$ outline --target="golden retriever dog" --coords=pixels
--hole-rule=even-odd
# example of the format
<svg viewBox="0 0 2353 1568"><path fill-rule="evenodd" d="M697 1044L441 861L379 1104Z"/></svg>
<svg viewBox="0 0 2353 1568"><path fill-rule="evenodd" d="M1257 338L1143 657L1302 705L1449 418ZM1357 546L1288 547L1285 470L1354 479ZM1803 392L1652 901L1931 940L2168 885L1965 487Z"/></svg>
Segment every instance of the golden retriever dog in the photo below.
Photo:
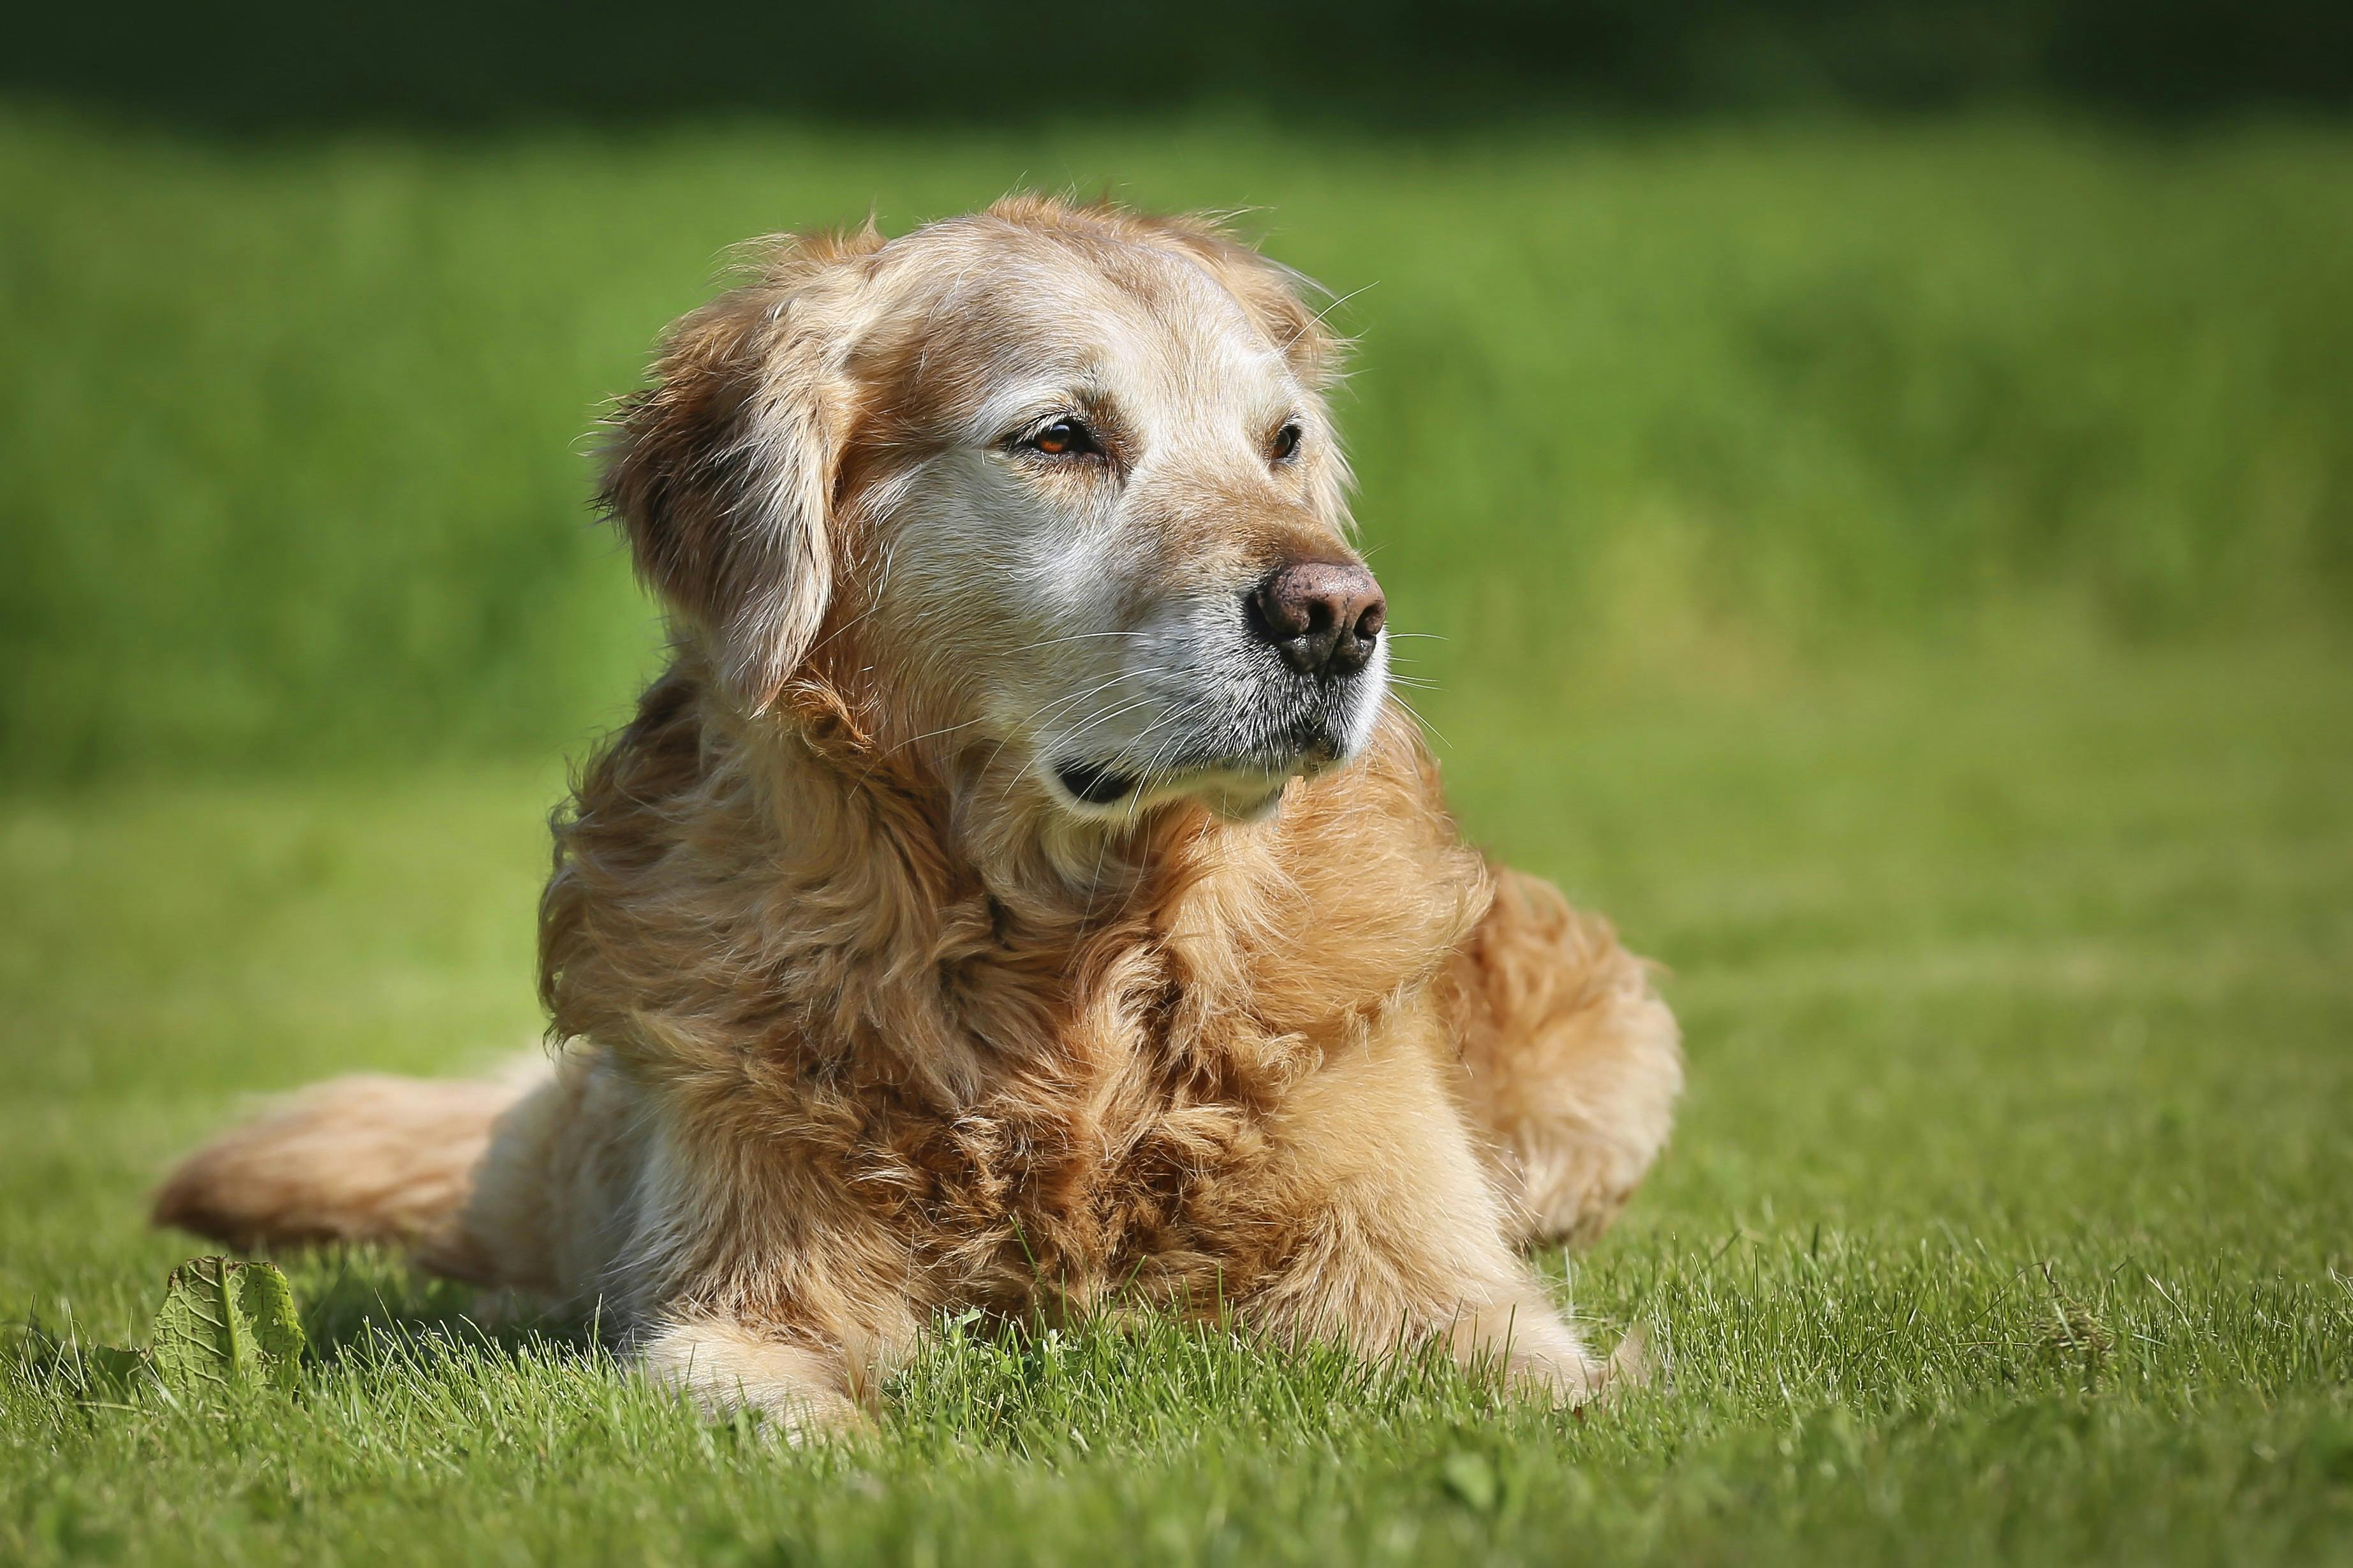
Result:
<svg viewBox="0 0 2353 1568"><path fill-rule="evenodd" d="M358 1077L320 1086L191 1157L161 1189L154 1217L244 1247L392 1237L444 1276L597 1307L643 1372L719 1409L748 1403L798 1433L855 1421L928 1321L967 1308L1010 1318L1162 1310L1380 1354L1429 1341L1557 1403L1596 1396L1636 1360L1588 1349L1519 1249L1599 1233L1661 1152L1682 1078L1676 1029L1641 963L1543 882L1489 864L1461 840L1416 728L1389 700L1383 593L1351 544L1345 466L1327 403L1340 347L1303 300L1305 282L1209 223L1023 196L890 240L869 231L765 241L744 282L677 323L610 437L602 497L674 622L673 658L577 780L540 911L540 983L557 1048L528 1076L463 1085Z"/></svg>

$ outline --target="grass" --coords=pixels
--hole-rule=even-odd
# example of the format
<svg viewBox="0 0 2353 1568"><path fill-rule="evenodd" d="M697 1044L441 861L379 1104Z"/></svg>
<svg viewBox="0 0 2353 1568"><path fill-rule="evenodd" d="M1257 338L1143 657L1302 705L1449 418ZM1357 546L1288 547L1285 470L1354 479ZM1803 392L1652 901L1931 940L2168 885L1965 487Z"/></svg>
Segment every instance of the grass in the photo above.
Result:
<svg viewBox="0 0 2353 1568"><path fill-rule="evenodd" d="M607 142L545 133L468 143L383 140L236 146L177 142L0 108L0 528L11 543L0 597L0 777L50 783L405 757L543 756L608 720L651 636L619 556L587 520L585 434L603 400L632 384L662 323L707 292L716 256L749 234L880 214L888 227L971 206L1018 184L1114 190L1147 205L1252 205L1275 253L1351 296L1335 313L1363 347L1342 413L1364 482L1360 513L1405 625L1673 668L1711 638L1813 657L1855 635L1954 637L2021 595L2130 636L2347 620L2353 603L2353 139L2341 125L2274 125L2168 141L2026 119L1351 141L1223 122L957 138L737 127Z"/></svg>
<svg viewBox="0 0 2353 1568"><path fill-rule="evenodd" d="M2353 668L2339 645L2289 637L2132 654L2054 643L1631 698L1579 690L1570 670L1440 694L1451 785L1474 834L1616 914L1637 944L1671 961L1694 1076L1677 1148L1616 1232L1575 1268L1578 1307L1609 1330L1644 1322L1673 1347L1672 1380L1588 1419L1547 1415L1428 1364L1373 1371L1317 1351L1271 1352L1173 1327L1039 1337L954 1324L900 1381L878 1436L797 1454L659 1402L562 1325L471 1328L469 1300L369 1251L310 1259L292 1273L322 1355L296 1394L199 1413L84 1409L34 1365L0 1379L0 1560L1120 1563L1124 1562L2314 1562L2353 1546ZM534 1030L527 945L552 770L470 770L21 795L0 815L0 1303L98 1340L133 1335L185 1241L141 1229L140 1192L163 1161L257 1091L358 1066L459 1070L511 1050Z"/></svg>
<svg viewBox="0 0 2353 1568"><path fill-rule="evenodd" d="M1672 1349L1672 1378L1584 1420L1525 1409L1446 1369L1240 1345L1171 1325L1041 1336L950 1324L899 1381L878 1434L799 1453L697 1419L629 1382L575 1324L475 1325L471 1300L364 1250L293 1266L318 1356L296 1392L189 1411L86 1406L26 1335L0 1343L0 1562L2310 1562L2353 1552L2353 141L2341 124L2252 126L2168 141L2044 121L1675 129L1355 142L1225 122L958 139L734 126L639 136L203 143L0 108L0 1319L96 1342L134 1339L188 1241L143 1230L141 1194L165 1162L258 1093L354 1068L465 1071L532 1040L531 921L561 753L616 715L651 643L651 617L586 511L583 430L733 239L881 206L891 227L1025 184L1118 188L1153 205L1267 204L1271 248L1340 289L1364 350L1345 402L1368 539L1411 645L1456 800L1475 836L1566 885L1671 965L1693 1069L1677 1148L1616 1232L1575 1267L1575 1300L1609 1334L1641 1322Z"/></svg>

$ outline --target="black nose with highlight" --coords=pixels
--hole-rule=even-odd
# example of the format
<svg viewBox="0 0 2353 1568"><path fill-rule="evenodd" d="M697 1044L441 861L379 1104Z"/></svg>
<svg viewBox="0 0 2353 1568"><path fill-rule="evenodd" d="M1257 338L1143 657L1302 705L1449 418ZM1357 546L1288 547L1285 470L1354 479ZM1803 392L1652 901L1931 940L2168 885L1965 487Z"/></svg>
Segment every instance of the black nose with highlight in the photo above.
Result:
<svg viewBox="0 0 2353 1568"><path fill-rule="evenodd" d="M1245 606L1252 631L1271 645L1290 668L1316 677L1351 675L1362 669L1369 660L1385 621L1386 601L1373 574L1359 563L1324 561L1292 563L1280 567L1248 595Z"/></svg>

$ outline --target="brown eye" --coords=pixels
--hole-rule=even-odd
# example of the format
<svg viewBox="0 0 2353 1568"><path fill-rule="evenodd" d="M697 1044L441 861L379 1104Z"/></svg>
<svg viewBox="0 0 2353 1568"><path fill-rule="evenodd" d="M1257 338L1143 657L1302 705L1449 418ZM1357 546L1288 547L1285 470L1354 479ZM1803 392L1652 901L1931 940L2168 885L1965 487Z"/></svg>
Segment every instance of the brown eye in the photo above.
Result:
<svg viewBox="0 0 2353 1568"><path fill-rule="evenodd" d="M1270 450L1271 460L1277 462L1286 461L1295 454L1301 442L1302 433L1298 425L1293 423L1283 426L1276 434Z"/></svg>
<svg viewBox="0 0 2353 1568"><path fill-rule="evenodd" d="M1057 457L1097 453L1101 449L1085 425L1077 419L1065 417L1056 419L1034 434L1023 444L1032 449L1045 455Z"/></svg>

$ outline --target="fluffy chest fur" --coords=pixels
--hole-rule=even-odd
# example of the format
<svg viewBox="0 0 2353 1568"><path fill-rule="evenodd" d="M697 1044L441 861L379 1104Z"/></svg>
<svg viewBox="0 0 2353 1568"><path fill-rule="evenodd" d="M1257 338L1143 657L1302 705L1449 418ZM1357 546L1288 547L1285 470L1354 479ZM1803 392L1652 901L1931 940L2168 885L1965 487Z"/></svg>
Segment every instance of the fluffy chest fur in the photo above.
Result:
<svg viewBox="0 0 2353 1568"><path fill-rule="evenodd" d="M1157 1300L1208 1299L1253 1281L1287 1247L1283 1206L1271 1201L1277 1156L1267 1123L1281 1093L1276 1083L1199 1070L1184 1047L1167 1039L1165 1021L1143 1018L1118 1036L1055 1037L968 1102L941 1102L905 1084L802 1078L788 1092L828 1123L828 1135L801 1141L813 1174L852 1194L905 1247L930 1299L1008 1309L1023 1305L1086 1308L1127 1287ZM1304 1068L1311 1049L1294 1045L1289 1056Z"/></svg>

